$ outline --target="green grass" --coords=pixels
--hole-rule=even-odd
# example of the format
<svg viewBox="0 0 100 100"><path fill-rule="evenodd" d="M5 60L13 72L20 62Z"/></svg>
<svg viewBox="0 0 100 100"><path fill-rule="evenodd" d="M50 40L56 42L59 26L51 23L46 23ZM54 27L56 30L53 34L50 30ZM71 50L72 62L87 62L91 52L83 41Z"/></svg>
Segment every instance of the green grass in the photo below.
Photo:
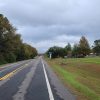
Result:
<svg viewBox="0 0 100 100"><path fill-rule="evenodd" d="M80 92L82 92L85 96L89 97L90 100L100 100L100 98L94 91L90 89L86 86L82 84L77 81L76 80L76 75L71 74L73 73L68 72L61 68L57 66L56 67L55 65L54 70L58 71L61 76L63 76L63 77L65 80L66 81Z"/></svg>
<svg viewBox="0 0 100 100"><path fill-rule="evenodd" d="M75 92L75 94L80 96L81 94L81 98L77 100L100 100L100 77L99 79L100 75L100 58L80 58L64 59L60 58L58 59L52 59L54 60L47 59L48 63L52 66L53 69L61 80L65 83L63 84L68 84L70 89L75 89L75 91L73 90L71 91ZM72 88L70 88L71 86Z"/></svg>
<svg viewBox="0 0 100 100"><path fill-rule="evenodd" d="M90 63L100 64L100 57L95 57L97 58L71 58L70 60L70 58L67 60L63 59L66 61L70 61L73 62L71 61L75 62L78 61L76 62L80 62L81 60L81 62Z"/></svg>

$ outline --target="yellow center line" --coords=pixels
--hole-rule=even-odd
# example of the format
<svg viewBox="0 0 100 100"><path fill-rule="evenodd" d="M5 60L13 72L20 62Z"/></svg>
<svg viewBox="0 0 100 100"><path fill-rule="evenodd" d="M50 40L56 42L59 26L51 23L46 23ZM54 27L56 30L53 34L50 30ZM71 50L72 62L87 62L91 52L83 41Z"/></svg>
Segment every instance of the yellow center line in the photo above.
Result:
<svg viewBox="0 0 100 100"><path fill-rule="evenodd" d="M11 72L0 78L0 82L2 80L4 80L12 76L13 75L17 72L21 70L25 67L26 67L26 63L25 65L18 68Z"/></svg>

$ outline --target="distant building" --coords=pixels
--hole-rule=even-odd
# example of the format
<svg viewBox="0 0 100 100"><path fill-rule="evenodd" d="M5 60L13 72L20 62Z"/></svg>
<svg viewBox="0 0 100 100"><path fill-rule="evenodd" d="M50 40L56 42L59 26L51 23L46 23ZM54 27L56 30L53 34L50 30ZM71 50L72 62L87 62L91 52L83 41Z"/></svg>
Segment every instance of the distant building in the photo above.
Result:
<svg viewBox="0 0 100 100"><path fill-rule="evenodd" d="M90 53L90 54L85 57L95 57L97 55L94 53Z"/></svg>

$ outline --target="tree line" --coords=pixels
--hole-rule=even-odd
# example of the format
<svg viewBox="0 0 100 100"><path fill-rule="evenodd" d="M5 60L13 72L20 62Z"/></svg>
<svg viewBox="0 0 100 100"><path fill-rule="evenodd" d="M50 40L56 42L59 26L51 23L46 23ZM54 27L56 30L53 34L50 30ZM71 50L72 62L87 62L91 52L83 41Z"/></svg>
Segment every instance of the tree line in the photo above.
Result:
<svg viewBox="0 0 100 100"><path fill-rule="evenodd" d="M92 48L89 44L88 39L87 41L86 37L82 36L78 44L74 44L73 48L69 42L64 48L56 46L50 47L46 53L49 57L50 53L52 56L52 58L63 57L70 57L79 58L84 57L91 54L95 55L100 56L100 38L99 40L95 40L93 45Z"/></svg>
<svg viewBox="0 0 100 100"><path fill-rule="evenodd" d="M33 58L37 55L37 51L36 48L35 48L28 44L24 43L23 42L21 38L21 35L16 32L16 28L14 27L13 26L6 17L1 14L0 15L0 64L5 63L10 63L12 62L24 60Z"/></svg>

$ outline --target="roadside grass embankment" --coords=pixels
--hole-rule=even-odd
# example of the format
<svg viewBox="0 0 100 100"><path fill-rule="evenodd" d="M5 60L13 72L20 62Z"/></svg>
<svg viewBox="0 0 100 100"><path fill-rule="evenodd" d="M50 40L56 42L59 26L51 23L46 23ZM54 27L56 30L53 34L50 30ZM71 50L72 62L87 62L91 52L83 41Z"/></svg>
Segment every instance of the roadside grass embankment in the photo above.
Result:
<svg viewBox="0 0 100 100"><path fill-rule="evenodd" d="M67 59L57 58L59 59L55 59L49 60L51 59L46 59L47 61L50 65L57 75L69 89L70 90L76 95L77 95L77 99L80 100L100 100L100 58L77 58Z"/></svg>

